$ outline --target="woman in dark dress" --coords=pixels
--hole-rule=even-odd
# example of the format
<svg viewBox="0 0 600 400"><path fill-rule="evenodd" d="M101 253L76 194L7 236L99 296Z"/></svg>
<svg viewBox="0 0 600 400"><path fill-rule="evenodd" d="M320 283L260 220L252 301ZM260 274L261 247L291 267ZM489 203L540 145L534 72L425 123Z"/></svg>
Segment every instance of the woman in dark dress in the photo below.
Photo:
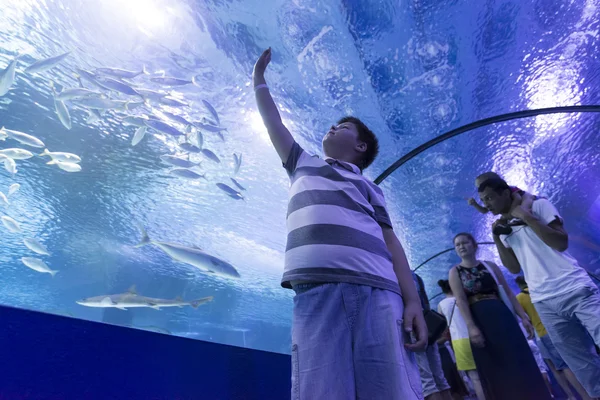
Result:
<svg viewBox="0 0 600 400"><path fill-rule="evenodd" d="M454 238L455 249L462 262L450 270L449 277L450 286L457 299L457 305L467 324L474 358L487 400L550 400L551 398L527 341L514 314L508 307L512 307L530 336L533 336L533 329L528 317L514 296L498 266L488 261L480 261L476 259L477 245L471 234L461 233ZM501 300L503 291L509 302L508 306Z"/></svg>

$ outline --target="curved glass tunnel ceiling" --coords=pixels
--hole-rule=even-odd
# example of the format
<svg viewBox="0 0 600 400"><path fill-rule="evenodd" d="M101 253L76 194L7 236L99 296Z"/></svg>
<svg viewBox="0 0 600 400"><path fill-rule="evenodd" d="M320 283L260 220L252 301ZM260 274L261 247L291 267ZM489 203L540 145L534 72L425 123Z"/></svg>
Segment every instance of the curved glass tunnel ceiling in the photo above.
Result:
<svg viewBox="0 0 600 400"><path fill-rule="evenodd" d="M318 154L322 135L336 118L349 114L361 117L379 136L382 152L367 174L372 180L409 150L447 131L483 118L524 109L599 103L600 73L597 1L559 2L353 1L212 1L140 1L8 0L0 4L0 68L4 69L18 54L15 82L0 100L0 125L37 136L51 150L80 155L82 171L69 174L39 156L17 162L17 174L0 170L0 189L6 194L11 183L22 185L0 212L20 223L21 233L0 229L2 274L1 304L276 352L289 352L292 293L279 287L283 259L288 179L268 141L254 103L250 79L253 63L264 48L273 47L273 61L266 76L287 125L301 145ZM495 169L512 184L552 199L564 215L571 238L571 250L591 273L600 269L599 115L574 113L514 120L474 130L439 144L405 164L382 183L395 228L405 246L412 268L450 245L455 232L472 231L480 241L489 241L492 217L480 215L467 206L465 198L476 195L472 179L481 172ZM108 112L90 123L85 109L67 101L72 127L68 130L57 117L51 89L77 88L76 74L105 67L149 72L127 80L133 87L168 92L178 102L157 103ZM218 111L223 139L217 133L201 129L204 147L218 156L220 164L203 154L190 156L198 174L206 174L206 179L186 180L172 174L161 156L181 153L176 138L150 131L136 147L130 144L137 127L124 124L125 116L148 116L173 123L164 111L197 123L215 118L201 100L206 100ZM238 279L216 276L175 261L156 245L135 247L142 237L137 225L145 227L151 240L194 246L233 265L242 276ZM137 294L158 299L191 301L213 295L213 300L196 308L89 308L75 302L84 298L126 292L134 285ZM451 251L419 269L431 297L438 292L436 283L458 259ZM33 61L72 51L52 70L34 74L24 71ZM54 277L28 269L20 258L37 257L58 273ZM216 183L232 184L232 176L245 188L243 201L230 198ZM195 82L167 89L151 79L162 75ZM52 255L36 255L23 244L24 238L36 238ZM492 246L482 246L481 257L498 260ZM243 155L239 173L235 173L234 153ZM10 139L0 143L1 148L18 147ZM131 100L125 95L111 95L111 100Z"/></svg>

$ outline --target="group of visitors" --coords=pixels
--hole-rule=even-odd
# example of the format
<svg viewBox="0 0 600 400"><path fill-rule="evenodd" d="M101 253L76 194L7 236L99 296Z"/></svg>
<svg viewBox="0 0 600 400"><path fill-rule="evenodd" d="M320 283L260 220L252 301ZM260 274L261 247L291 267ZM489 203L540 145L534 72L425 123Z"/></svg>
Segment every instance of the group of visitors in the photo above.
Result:
<svg viewBox="0 0 600 400"><path fill-rule="evenodd" d="M479 400L543 400L551 397L537 349L560 381L564 388L571 386L585 398L600 398L600 360L594 344L600 345L600 293L586 272L568 252L569 242L561 216L551 202L510 186L496 174L488 173L477 178L476 185L483 205L470 201L479 211L501 216L490 228L502 263L513 275L523 272L522 291L518 299L512 292L502 271L493 261L477 259L477 242L470 233L459 233L454 238L454 245L461 262L450 269L448 279L440 283L447 296L438 309L447 319L453 355L447 346L438 347L429 336L425 315L430 312L422 281L411 271L403 248L395 233L381 189L362 174L378 155L379 145L374 133L357 117L345 117L332 126L322 140L324 159L310 154L303 149L283 123L264 76L272 55L269 48L260 57L254 66L253 81L257 105L273 145L291 181L287 218L288 233L282 286L295 291L292 325L292 399L383 399L388 400L449 399L458 393L451 388L458 380L449 367L455 362L458 370L465 371Z"/></svg>

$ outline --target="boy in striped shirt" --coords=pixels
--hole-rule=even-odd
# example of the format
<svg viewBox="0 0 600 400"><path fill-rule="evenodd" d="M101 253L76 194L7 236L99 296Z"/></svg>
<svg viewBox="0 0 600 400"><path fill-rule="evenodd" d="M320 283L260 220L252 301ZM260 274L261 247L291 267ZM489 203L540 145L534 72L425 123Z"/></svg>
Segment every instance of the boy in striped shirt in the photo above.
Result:
<svg viewBox="0 0 600 400"><path fill-rule="evenodd" d="M340 120L323 138L324 159L307 154L298 144L284 125L266 84L264 73L271 58L271 50L267 49L260 57L254 66L253 81L258 108L273 144L291 180L287 220L288 233L282 286L295 291L292 327L292 399L348 399L355 398L397 400L421 399L420 378L413 354L407 350L424 350L427 340L427 331L418 296L404 251L392 228L381 189L363 176L361 171L372 163L378 152L376 136L357 118L347 117Z"/></svg>

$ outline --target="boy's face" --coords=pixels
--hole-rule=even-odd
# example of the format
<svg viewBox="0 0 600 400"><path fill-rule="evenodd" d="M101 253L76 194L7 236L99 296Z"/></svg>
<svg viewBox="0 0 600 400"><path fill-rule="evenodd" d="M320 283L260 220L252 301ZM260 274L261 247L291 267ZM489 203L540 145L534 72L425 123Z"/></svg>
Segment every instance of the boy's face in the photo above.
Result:
<svg viewBox="0 0 600 400"><path fill-rule="evenodd" d="M360 141L358 131L356 125L350 122L346 122L332 127L323 138L322 142L323 150L326 156L347 161L349 161L347 157L354 157L366 150L366 144Z"/></svg>
<svg viewBox="0 0 600 400"><path fill-rule="evenodd" d="M479 193L481 201L483 202L485 207L495 215L506 213L510 208L511 202L511 195L510 190L506 189L500 193L498 193L490 187L486 187L484 191Z"/></svg>

